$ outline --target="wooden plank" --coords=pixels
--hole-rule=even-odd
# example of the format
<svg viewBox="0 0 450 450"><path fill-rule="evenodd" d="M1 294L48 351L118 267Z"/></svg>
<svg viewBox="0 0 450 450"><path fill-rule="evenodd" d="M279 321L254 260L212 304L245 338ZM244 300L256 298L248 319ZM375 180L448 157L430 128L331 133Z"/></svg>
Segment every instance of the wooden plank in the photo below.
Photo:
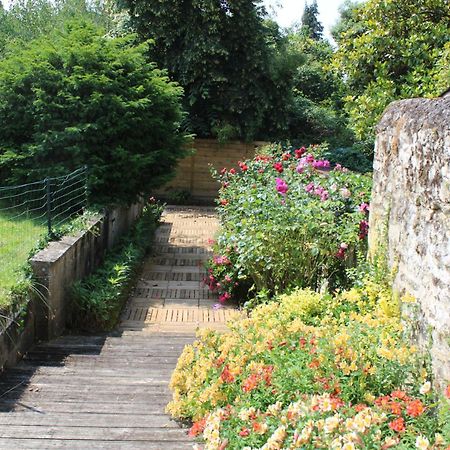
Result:
<svg viewBox="0 0 450 450"><path fill-rule="evenodd" d="M76 412L65 413L60 411L56 414L41 414L28 411L18 412L0 413L0 426L22 425L49 426L96 427L121 428L121 427L132 428L145 426L147 428L180 428L179 424L171 419L165 414L119 414L78 413Z"/></svg>
<svg viewBox="0 0 450 450"><path fill-rule="evenodd" d="M28 439L23 437L10 439L0 437L0 448L11 450L25 450L40 449L38 450L57 448L55 449L88 450L125 450L129 449L136 450L160 450L164 449L171 450L181 450L192 449L192 442L170 441L133 441L131 440L127 441L119 440L121 441L89 440L71 440L49 439Z"/></svg>
<svg viewBox="0 0 450 450"><path fill-rule="evenodd" d="M139 415L146 414L160 414L164 411L167 401L156 401L151 403L141 404L121 402L113 405L100 402L52 402L48 400L44 402L28 402L24 403L11 401L11 402L4 401L0 403L0 411L4 412L19 411L31 411L42 414L53 413L59 413L63 412L70 413L115 414L135 414ZM0 435L2 434L4 427L0 429Z"/></svg>
<svg viewBox="0 0 450 450"><path fill-rule="evenodd" d="M83 427L65 426L61 427L49 426L21 425L9 425L1 429L1 437L12 439L19 436L27 436L27 438L77 440L128 441L126 440L139 441L156 441L160 442L169 441L187 441L186 430L170 428L165 429L140 427L129 428L91 427Z"/></svg>

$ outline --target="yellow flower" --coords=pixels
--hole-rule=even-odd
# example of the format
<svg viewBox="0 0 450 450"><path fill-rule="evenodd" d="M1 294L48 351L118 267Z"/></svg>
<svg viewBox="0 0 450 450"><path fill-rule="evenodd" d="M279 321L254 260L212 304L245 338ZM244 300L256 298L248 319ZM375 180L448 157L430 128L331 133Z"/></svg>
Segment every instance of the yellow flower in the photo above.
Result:
<svg viewBox="0 0 450 450"><path fill-rule="evenodd" d="M436 433L435 436L435 444L438 446L443 446L445 443L443 436L439 433Z"/></svg>

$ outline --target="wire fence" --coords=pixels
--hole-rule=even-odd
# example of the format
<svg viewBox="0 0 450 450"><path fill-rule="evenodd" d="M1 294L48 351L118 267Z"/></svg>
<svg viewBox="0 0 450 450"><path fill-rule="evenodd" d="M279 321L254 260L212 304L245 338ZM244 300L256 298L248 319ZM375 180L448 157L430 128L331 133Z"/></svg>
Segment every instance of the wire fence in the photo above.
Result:
<svg viewBox="0 0 450 450"><path fill-rule="evenodd" d="M10 186L0 187L0 292L14 284L15 274L20 267L25 263L31 250L35 247L40 238L46 235L52 236L59 227L81 212L87 205L87 167L82 167L67 175L56 177L50 177L40 181L17 186Z"/></svg>

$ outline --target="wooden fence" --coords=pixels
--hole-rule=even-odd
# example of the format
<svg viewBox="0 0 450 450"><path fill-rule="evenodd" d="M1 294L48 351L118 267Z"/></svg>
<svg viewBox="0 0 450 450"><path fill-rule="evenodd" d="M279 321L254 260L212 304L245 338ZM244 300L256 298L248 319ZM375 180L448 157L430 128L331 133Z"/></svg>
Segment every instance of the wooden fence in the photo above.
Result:
<svg viewBox="0 0 450 450"><path fill-rule="evenodd" d="M219 185L211 176L211 166L219 170L224 167L230 168L237 167L237 162L254 156L257 148L267 143L261 142L246 143L235 141L222 144L215 140L209 139L196 139L192 145L195 150L194 154L180 161L177 168L175 178L160 189L154 195L169 201L178 195L182 196L184 192L189 195L191 199L203 202L210 202L217 197Z"/></svg>

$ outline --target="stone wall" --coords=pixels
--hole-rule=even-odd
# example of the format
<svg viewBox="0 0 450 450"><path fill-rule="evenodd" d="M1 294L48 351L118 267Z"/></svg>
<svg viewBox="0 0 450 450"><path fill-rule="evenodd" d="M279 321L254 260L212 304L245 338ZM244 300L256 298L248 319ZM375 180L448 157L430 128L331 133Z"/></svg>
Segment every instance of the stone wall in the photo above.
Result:
<svg viewBox="0 0 450 450"><path fill-rule="evenodd" d="M68 291L74 282L88 275L102 263L106 251L116 244L119 238L128 231L142 212L143 204L138 203L129 207L122 207L106 212L93 221L89 230L84 231L75 236L67 236L58 241L49 243L48 247L36 254L31 260L33 271L43 298L34 299L29 301L26 314L23 320L18 317L11 320L4 329L0 331L0 368L14 365L35 341L51 339L63 333L71 306L69 300Z"/></svg>
<svg viewBox="0 0 450 450"><path fill-rule="evenodd" d="M424 345L432 339L431 351L434 372L438 381L443 382L450 379L450 95L435 99L414 99L395 102L388 107L378 125L374 166L374 183L371 207L369 246L371 253L386 252L394 275L394 289L400 293L407 293L415 297L418 307L418 331L417 336L420 344Z"/></svg>

